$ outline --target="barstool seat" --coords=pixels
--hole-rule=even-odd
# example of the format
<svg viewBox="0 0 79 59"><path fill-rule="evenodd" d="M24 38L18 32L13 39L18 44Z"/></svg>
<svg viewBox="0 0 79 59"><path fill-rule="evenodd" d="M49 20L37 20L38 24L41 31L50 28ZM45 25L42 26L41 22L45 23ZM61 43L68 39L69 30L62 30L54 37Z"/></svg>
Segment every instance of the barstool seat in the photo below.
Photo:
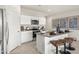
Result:
<svg viewBox="0 0 79 59"><path fill-rule="evenodd" d="M64 38L67 43L72 43L74 40L75 39L71 37L67 37L65 38Z"/></svg>
<svg viewBox="0 0 79 59"><path fill-rule="evenodd" d="M63 39L58 39L60 40L53 40L49 42L51 43L55 46L59 46L63 45L63 41L64 43Z"/></svg>
<svg viewBox="0 0 79 59"><path fill-rule="evenodd" d="M58 54L58 46L64 45L64 40L62 39L58 39L60 40L53 40L49 42L56 47L56 54Z"/></svg>

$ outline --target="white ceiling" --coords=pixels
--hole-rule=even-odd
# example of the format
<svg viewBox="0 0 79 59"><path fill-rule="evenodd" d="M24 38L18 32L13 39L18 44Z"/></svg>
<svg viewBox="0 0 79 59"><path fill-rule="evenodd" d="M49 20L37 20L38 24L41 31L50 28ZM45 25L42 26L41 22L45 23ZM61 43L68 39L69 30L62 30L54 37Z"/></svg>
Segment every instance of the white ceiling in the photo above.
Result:
<svg viewBox="0 0 79 59"><path fill-rule="evenodd" d="M21 8L22 14L31 15L36 15L40 16L38 15L42 16L46 16L53 15L58 13L67 12L68 11L69 12L70 11L79 10L79 5L22 5Z"/></svg>

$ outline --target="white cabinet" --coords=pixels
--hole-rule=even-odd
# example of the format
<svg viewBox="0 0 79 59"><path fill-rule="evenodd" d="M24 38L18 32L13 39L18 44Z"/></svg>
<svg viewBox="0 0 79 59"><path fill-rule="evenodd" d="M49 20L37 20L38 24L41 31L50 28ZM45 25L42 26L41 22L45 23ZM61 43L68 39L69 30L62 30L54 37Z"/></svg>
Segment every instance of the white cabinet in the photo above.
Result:
<svg viewBox="0 0 79 59"><path fill-rule="evenodd" d="M31 24L31 20L30 16L26 16L22 15L21 18L21 24Z"/></svg>
<svg viewBox="0 0 79 59"><path fill-rule="evenodd" d="M36 40L37 38L36 43L37 50L41 53L46 53L44 52L45 48L45 44L44 46L45 43L44 41L45 37L42 35L38 35L37 33L37 37Z"/></svg>
<svg viewBox="0 0 79 59"><path fill-rule="evenodd" d="M37 16L30 16L31 20L38 20L39 17Z"/></svg>
<svg viewBox="0 0 79 59"><path fill-rule="evenodd" d="M32 34L34 32L30 31L25 31L21 32L21 43L32 41L33 38L31 37L33 37Z"/></svg>
<svg viewBox="0 0 79 59"><path fill-rule="evenodd" d="M45 17L39 17L39 25L45 25L46 21Z"/></svg>
<svg viewBox="0 0 79 59"><path fill-rule="evenodd" d="M39 21L39 25L45 25L46 24L46 20L45 17L37 16L31 16L21 15L21 24L27 24L31 25L31 20L38 20Z"/></svg>

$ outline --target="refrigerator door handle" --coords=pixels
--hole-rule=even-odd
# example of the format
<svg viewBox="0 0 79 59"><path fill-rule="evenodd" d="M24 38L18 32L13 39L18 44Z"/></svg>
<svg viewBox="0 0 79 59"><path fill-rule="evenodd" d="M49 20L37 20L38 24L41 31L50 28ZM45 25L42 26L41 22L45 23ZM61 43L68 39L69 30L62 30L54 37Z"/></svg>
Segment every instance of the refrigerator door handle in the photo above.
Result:
<svg viewBox="0 0 79 59"><path fill-rule="evenodd" d="M8 47L9 35L9 31L8 22L6 20L6 37L7 35L6 40L6 54L7 52Z"/></svg>
<svg viewBox="0 0 79 59"><path fill-rule="evenodd" d="M5 42L5 52L7 55L8 47L9 35L9 30L8 23L7 19L6 10L4 10L4 18L5 16L4 23L5 21L4 26L4 32L5 40L4 38Z"/></svg>

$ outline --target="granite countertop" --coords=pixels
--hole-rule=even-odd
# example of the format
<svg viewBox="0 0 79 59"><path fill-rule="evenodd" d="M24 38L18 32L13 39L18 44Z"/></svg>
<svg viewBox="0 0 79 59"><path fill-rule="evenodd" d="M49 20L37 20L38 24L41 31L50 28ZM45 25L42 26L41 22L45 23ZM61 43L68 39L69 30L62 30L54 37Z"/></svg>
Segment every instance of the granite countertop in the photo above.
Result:
<svg viewBox="0 0 79 59"><path fill-rule="evenodd" d="M21 30L21 32L31 31L33 30Z"/></svg>
<svg viewBox="0 0 79 59"><path fill-rule="evenodd" d="M37 35L41 35L47 37L51 37L60 35L65 34L67 34L71 32L62 33L52 34L54 35L49 35L49 33L39 33L41 32L37 33Z"/></svg>

